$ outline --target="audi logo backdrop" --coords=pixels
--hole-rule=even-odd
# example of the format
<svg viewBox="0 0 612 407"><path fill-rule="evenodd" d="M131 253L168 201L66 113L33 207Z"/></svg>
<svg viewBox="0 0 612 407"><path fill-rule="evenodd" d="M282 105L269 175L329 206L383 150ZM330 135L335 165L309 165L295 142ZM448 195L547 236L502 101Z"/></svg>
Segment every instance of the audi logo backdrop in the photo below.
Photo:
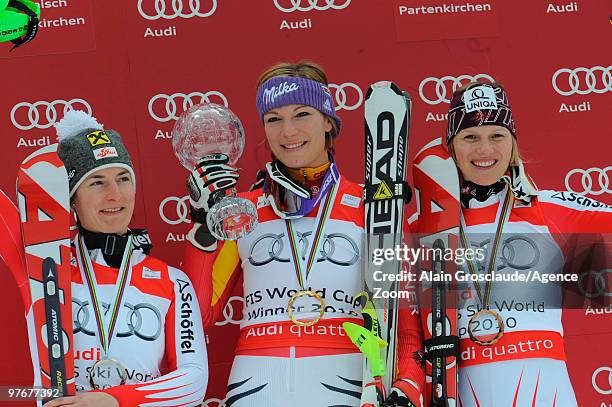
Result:
<svg viewBox="0 0 612 407"><path fill-rule="evenodd" d="M93 114L108 128L119 130L132 154L138 177L137 205L133 226L147 226L155 243L154 254L177 266L190 223L185 188L186 172L171 153L171 130L180 112L201 101L227 105L242 119L246 132L246 149L238 165L243 169L239 187L245 189L254 181L256 172L269 158L254 101L256 80L263 69L281 60L313 59L326 67L339 116L344 120L336 156L342 173L358 182L363 180L363 111L364 93L370 83L388 78L410 93L414 103L410 140L410 159L428 140L445 135L446 112L453 90L474 79L497 80L508 89L515 116L519 144L527 162L526 167L541 189L565 190L612 205L612 40L612 4L607 0L552 1L444 0L132 0L57 0L41 2L42 11L38 37L31 43L9 53L10 44L0 44L0 62L5 81L0 104L2 136L0 187L14 199L17 164L37 148L56 142L53 125L69 109L81 109ZM611 401L612 309L596 310L575 310L564 315L571 377L581 406L597 406ZM15 283L0 264L1 304L11 335L2 335L0 358L0 385L30 383L31 375L23 312ZM205 406L221 406L244 301L236 291L223 311L222 318L206 335L210 345L211 381ZM612 295L612 275L606 270L589 277L595 283L593 295ZM329 261L351 261L329 257Z"/></svg>

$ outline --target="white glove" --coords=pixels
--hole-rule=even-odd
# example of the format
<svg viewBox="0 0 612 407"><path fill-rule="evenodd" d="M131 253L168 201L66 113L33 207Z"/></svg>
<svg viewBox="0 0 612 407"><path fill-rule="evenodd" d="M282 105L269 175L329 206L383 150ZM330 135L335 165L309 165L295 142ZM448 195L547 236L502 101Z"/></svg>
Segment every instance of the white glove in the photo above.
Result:
<svg viewBox="0 0 612 407"><path fill-rule="evenodd" d="M208 155L200 159L190 174L187 181L187 186L189 193L191 206L201 215L205 215L215 203L225 195L226 191L234 187L238 183L239 174L237 169L227 164L229 160L228 156L220 153ZM199 221L199 219L193 219Z"/></svg>

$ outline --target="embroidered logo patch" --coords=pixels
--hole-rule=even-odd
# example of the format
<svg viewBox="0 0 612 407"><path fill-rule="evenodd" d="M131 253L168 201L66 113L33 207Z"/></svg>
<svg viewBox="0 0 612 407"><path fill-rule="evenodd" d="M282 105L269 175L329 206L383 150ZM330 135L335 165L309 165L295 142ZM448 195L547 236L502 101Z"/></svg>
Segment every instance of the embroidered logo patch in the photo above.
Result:
<svg viewBox="0 0 612 407"><path fill-rule="evenodd" d="M161 277L161 271L156 270L152 270L147 267L143 267L142 272L142 278L145 279L160 279Z"/></svg>
<svg viewBox="0 0 612 407"><path fill-rule="evenodd" d="M361 198L351 195L347 194L343 194L341 201L341 204L351 207L356 208L358 208L361 201Z"/></svg>
<svg viewBox="0 0 612 407"><path fill-rule="evenodd" d="M102 147L102 148L94 150L93 151L95 159L98 160L105 158L118 157L118 154L115 147Z"/></svg>
<svg viewBox="0 0 612 407"><path fill-rule="evenodd" d="M101 130L97 130L90 133L86 136L91 146L94 147L105 144L111 144L111 141L106 132L105 132Z"/></svg>
<svg viewBox="0 0 612 407"><path fill-rule="evenodd" d="M467 113L480 110L497 110L498 108L494 89L488 86L476 86L466 91L464 95L465 111Z"/></svg>

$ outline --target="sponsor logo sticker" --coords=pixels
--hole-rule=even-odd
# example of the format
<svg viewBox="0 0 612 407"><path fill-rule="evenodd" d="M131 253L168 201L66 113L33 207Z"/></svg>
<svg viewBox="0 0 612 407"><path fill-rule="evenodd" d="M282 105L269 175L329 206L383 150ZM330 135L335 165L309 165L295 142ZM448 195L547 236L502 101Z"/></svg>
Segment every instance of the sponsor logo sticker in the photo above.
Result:
<svg viewBox="0 0 612 407"><path fill-rule="evenodd" d="M351 195L347 194L343 194L341 201L341 204L351 207L356 208L358 208L361 201L362 200L358 197Z"/></svg>
<svg viewBox="0 0 612 407"><path fill-rule="evenodd" d="M497 110L498 108L494 90L493 88L486 86L477 86L466 91L464 94L465 109L466 113L482 110Z"/></svg>
<svg viewBox="0 0 612 407"><path fill-rule="evenodd" d="M161 279L161 271L157 270L152 270L147 267L143 267L142 272L142 278L145 279Z"/></svg>
<svg viewBox="0 0 612 407"><path fill-rule="evenodd" d="M332 111L331 104L329 100L325 100L324 105L323 104L325 110L329 111Z"/></svg>
<svg viewBox="0 0 612 407"><path fill-rule="evenodd" d="M105 158L118 157L118 154L115 147L104 147L97 149L93 150L94 156L96 160L104 159Z"/></svg>
<svg viewBox="0 0 612 407"><path fill-rule="evenodd" d="M258 209L267 206L271 205L270 204L265 195L262 195L258 197L256 206ZM272 197L271 199L273 199Z"/></svg>
<svg viewBox="0 0 612 407"><path fill-rule="evenodd" d="M105 144L111 144L111 141L109 137L106 132L99 130L90 133L86 136L91 146L94 147Z"/></svg>
<svg viewBox="0 0 612 407"><path fill-rule="evenodd" d="M373 197L374 200L380 200L389 199L393 197L393 193L389 187L385 182L386 181L381 181L381 182L378 188Z"/></svg>

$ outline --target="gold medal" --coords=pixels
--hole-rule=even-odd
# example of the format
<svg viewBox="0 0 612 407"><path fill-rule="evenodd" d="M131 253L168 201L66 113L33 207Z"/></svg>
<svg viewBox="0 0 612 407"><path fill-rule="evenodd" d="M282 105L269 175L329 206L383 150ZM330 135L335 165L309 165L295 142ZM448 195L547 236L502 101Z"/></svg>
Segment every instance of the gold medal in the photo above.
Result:
<svg viewBox="0 0 612 407"><path fill-rule="evenodd" d="M127 372L124 366L114 359L105 358L98 361L93 365L89 373L90 379L90 383L92 390L100 390L125 384L127 379Z"/></svg>
<svg viewBox="0 0 612 407"><path fill-rule="evenodd" d="M287 306L287 312L290 319L294 324L301 326L311 326L317 323L321 320L324 315L325 304L324 300L321 295L311 290L300 290L295 293L290 299ZM319 304L319 314L314 320L304 321L298 320L294 313L293 309L293 305L296 300L301 297L306 297L314 298Z"/></svg>
<svg viewBox="0 0 612 407"><path fill-rule="evenodd" d="M311 326L317 323L323 318L325 311L325 302L322 296L314 291L305 289L306 282L313 267L317 262L317 253L324 236L324 230L325 222L329 217L337 188L337 179L332 171L326 175L322 185L326 185L317 197L317 202L326 194L325 201L320 204L313 230L312 244L309 249L303 245L304 239L299 232L295 233L291 219L285 219L285 223L291 252L291 258L296 274L297 281L300 288L289 300L286 308L289 319L295 324L301 326ZM312 320L304 321L298 320L294 313L294 302L301 297L309 297L315 299L319 306L318 316ZM302 259L307 261L303 264ZM308 252L308 256L303 256ZM298 305L298 309L303 308Z"/></svg>
<svg viewBox="0 0 612 407"><path fill-rule="evenodd" d="M489 346L493 345L499 341L503 336L505 327L502 319L498 312L492 310L486 309L482 309L474 314L470 319L468 323L468 333L471 340L477 344L483 346ZM493 338L482 339L476 336L474 333L473 323L476 323L478 317L488 315L489 315L495 318L498 324L498 331ZM489 337L493 334L486 334L481 337Z"/></svg>

